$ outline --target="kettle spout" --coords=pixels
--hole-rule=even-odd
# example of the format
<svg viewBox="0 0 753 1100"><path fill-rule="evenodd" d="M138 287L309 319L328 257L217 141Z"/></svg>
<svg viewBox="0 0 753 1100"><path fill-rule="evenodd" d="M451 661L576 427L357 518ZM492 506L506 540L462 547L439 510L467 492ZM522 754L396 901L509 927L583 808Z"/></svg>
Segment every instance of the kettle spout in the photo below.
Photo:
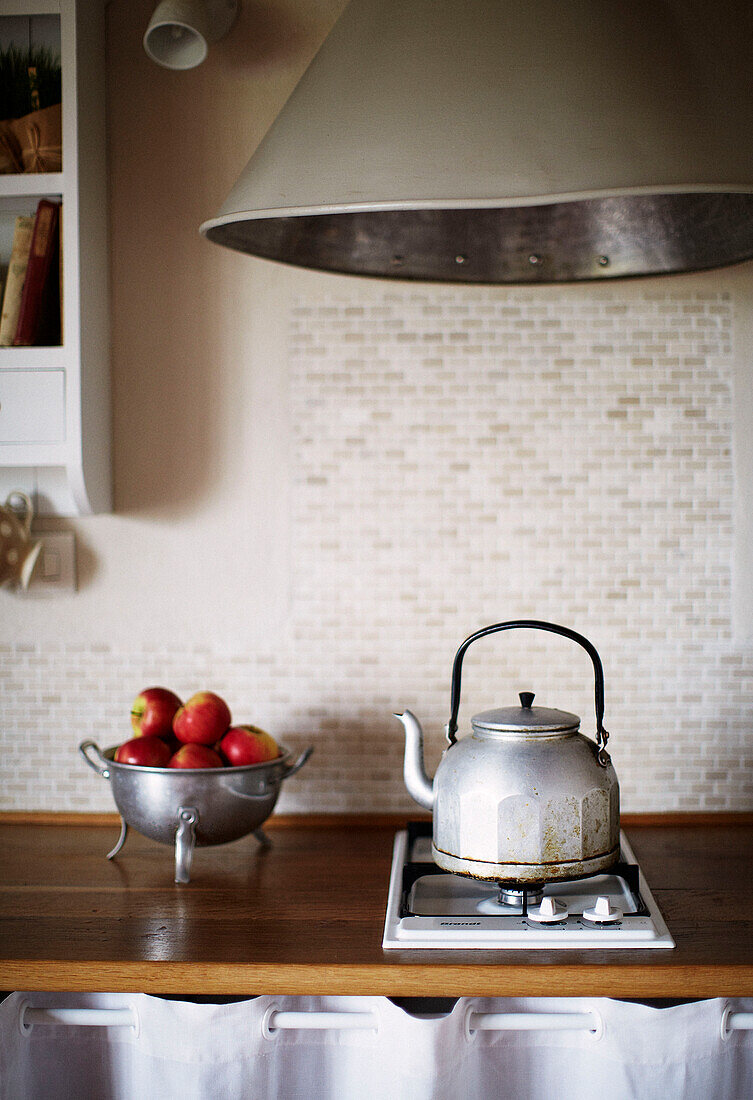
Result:
<svg viewBox="0 0 753 1100"><path fill-rule="evenodd" d="M419 722L410 710L406 710L401 714L397 713L393 715L401 721L405 729L406 741L404 764L404 779L407 790L415 801L428 810L432 810L434 801L433 784L425 773L423 755L423 733Z"/></svg>

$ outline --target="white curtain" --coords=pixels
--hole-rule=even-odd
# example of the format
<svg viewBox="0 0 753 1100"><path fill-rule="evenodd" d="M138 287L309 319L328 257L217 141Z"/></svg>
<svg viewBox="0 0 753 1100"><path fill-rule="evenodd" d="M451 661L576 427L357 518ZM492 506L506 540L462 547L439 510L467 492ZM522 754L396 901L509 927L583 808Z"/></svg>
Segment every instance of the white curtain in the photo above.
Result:
<svg viewBox="0 0 753 1100"><path fill-rule="evenodd" d="M752 1100L753 1091L753 1000L709 1000L661 1008L597 998L460 999L450 1012L416 1015L381 997L261 997L228 1004L200 1004L136 994L13 993L0 1004L0 1097L4 1100L110 1100L206 1100L214 1097L259 1100L455 1100L459 1097L545 1100Z"/></svg>

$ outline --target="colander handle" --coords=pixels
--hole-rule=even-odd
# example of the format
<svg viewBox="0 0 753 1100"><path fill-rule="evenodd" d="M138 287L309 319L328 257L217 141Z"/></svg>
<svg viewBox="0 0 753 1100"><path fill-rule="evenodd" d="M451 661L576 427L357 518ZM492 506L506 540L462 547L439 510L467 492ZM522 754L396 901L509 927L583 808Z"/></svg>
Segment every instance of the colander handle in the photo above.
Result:
<svg viewBox="0 0 753 1100"><path fill-rule="evenodd" d="M79 744L79 751L89 766L94 770L102 777L106 779L110 779L109 761L102 754L97 744L90 740L85 740ZM98 762L92 759L87 752L91 749L97 754Z"/></svg>
<svg viewBox="0 0 753 1100"><path fill-rule="evenodd" d="M313 746L309 746L302 752L292 764L288 765L283 773L282 778L287 778L295 773L301 768L302 768L313 752Z"/></svg>
<svg viewBox="0 0 753 1100"><path fill-rule="evenodd" d="M473 642L487 635L506 630L522 628L539 629L560 635L576 642L584 648L591 658L594 667L595 685L596 740L599 747L599 762L604 766L609 760L604 750L610 734L603 727L604 705L604 680L602 662L593 644L582 635L569 628L539 620L515 620L488 626L479 630L465 639L458 649L454 660L451 687L451 714L446 729L447 740L453 745L456 741L457 723L460 701L462 661L466 651Z"/></svg>

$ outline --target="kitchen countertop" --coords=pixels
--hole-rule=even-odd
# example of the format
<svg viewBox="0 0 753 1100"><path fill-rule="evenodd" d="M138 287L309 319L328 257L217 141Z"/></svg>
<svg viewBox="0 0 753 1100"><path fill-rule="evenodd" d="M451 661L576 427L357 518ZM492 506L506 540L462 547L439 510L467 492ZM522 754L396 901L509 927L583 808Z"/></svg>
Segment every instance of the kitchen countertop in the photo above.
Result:
<svg viewBox="0 0 753 1100"><path fill-rule="evenodd" d="M111 862L104 857L118 838L115 822L15 820L0 816L0 990L140 991L183 995L328 994L408 997L509 996L604 996L646 999L753 995L753 825L749 815L735 819L623 819L623 826L677 945L674 950L608 950L383 951L381 946L394 834L401 822L385 818L273 818L265 825L274 843L264 851L251 836L228 845L196 850L189 885L173 884L173 850L130 832L123 851Z"/></svg>

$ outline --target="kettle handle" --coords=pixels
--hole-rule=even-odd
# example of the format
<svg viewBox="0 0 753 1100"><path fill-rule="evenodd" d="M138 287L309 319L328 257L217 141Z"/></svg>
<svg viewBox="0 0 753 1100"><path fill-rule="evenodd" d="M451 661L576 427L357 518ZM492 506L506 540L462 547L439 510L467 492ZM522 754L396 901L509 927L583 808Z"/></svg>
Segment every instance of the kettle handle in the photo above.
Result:
<svg viewBox="0 0 753 1100"><path fill-rule="evenodd" d="M576 642L582 646L590 656L594 666L595 684L596 740L599 747L599 762L606 765L608 758L604 750L610 734L603 727L604 705L604 679L602 663L597 651L591 642L582 635L569 628L539 620L515 620L488 626L477 631L464 640L457 651L453 665L451 689L451 714L446 729L447 740L452 744L456 743L457 722L460 700L462 662L466 651L473 642L482 637L500 631L521 628L539 629L560 635Z"/></svg>

